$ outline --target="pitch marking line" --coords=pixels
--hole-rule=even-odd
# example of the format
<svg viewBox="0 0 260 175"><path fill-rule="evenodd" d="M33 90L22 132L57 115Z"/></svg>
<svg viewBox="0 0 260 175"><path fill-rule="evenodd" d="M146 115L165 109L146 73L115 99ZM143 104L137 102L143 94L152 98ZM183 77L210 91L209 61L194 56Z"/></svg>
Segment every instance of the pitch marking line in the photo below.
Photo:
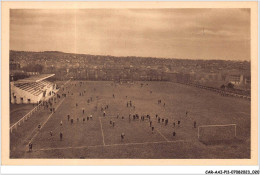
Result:
<svg viewBox="0 0 260 175"><path fill-rule="evenodd" d="M42 124L41 128L41 130L44 126L48 121L54 113L52 112L48 117L44 123ZM40 131L36 132L34 136L33 136L29 142L29 143L33 141L36 136L37 136L39 132ZM62 99L62 100L58 105L56 108L57 110L58 108L62 103L65 99ZM26 146L27 148L27 145Z"/></svg>
<svg viewBox="0 0 260 175"><path fill-rule="evenodd" d="M167 142L171 142L157 129L156 130Z"/></svg>
<svg viewBox="0 0 260 175"><path fill-rule="evenodd" d="M118 144L102 145L96 145L88 146L72 147L68 147L52 148L47 148L37 149L33 151L43 151L58 150L75 149L93 148L98 147L110 147L121 146L136 145L153 144L168 143L172 143L185 142L185 140L178 140L174 141L167 141L155 142L151 142L135 143L130 143Z"/></svg>
<svg viewBox="0 0 260 175"><path fill-rule="evenodd" d="M44 126L46 124L53 114L53 111L48 117L47 119L43 124L41 128L41 130ZM28 144L33 141L35 137L39 134L39 130L38 132L36 132L32 138L30 140L26 146L26 148ZM60 100L60 103L57 105L56 110L58 109L61 104L62 104L65 99L64 97L61 102ZM33 132L35 130L34 128ZM74 87L70 88L71 89Z"/></svg>
<svg viewBox="0 0 260 175"><path fill-rule="evenodd" d="M103 145L105 146L104 135L102 125L101 118L99 116L99 118L101 129L103 141Z"/></svg>

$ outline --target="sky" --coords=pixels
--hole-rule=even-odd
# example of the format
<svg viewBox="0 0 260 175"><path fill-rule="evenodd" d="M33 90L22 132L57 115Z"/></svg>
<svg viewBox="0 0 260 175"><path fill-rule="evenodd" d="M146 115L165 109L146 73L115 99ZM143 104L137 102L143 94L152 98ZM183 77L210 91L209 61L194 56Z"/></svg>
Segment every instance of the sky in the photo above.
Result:
<svg viewBox="0 0 260 175"><path fill-rule="evenodd" d="M250 9L237 9L232 9L66 9L46 10L26 9L28 10L14 9L10 10L10 49L24 51L60 51L70 53L75 53L99 55L126 56L137 56L167 58L202 59L250 60Z"/></svg>

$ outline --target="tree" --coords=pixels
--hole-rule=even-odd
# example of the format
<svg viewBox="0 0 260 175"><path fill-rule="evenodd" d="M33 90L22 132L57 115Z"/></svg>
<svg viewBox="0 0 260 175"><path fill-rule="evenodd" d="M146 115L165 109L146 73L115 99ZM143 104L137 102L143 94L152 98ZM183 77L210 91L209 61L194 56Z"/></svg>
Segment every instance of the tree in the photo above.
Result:
<svg viewBox="0 0 260 175"><path fill-rule="evenodd" d="M225 84L221 85L220 89L221 87L221 89L225 89L225 85L223 85Z"/></svg>

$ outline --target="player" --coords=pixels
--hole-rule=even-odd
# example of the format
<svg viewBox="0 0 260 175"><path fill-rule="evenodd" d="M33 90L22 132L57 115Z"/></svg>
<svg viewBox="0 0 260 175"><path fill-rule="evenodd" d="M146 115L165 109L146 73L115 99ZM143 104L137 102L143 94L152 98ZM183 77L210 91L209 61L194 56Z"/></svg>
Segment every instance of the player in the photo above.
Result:
<svg viewBox="0 0 260 175"><path fill-rule="evenodd" d="M196 121L194 121L194 128L196 128Z"/></svg>
<svg viewBox="0 0 260 175"><path fill-rule="evenodd" d="M50 136L54 135L53 134L51 130L50 132Z"/></svg>
<svg viewBox="0 0 260 175"><path fill-rule="evenodd" d="M62 131L61 133L60 131L60 141L62 141L63 135Z"/></svg>
<svg viewBox="0 0 260 175"><path fill-rule="evenodd" d="M165 122L165 127L168 123L168 119L166 119Z"/></svg>
<svg viewBox="0 0 260 175"><path fill-rule="evenodd" d="M123 133L121 133L121 141L123 141L125 136L125 134Z"/></svg>
<svg viewBox="0 0 260 175"><path fill-rule="evenodd" d="M62 121L61 119L60 126L62 126Z"/></svg>
<svg viewBox="0 0 260 175"><path fill-rule="evenodd" d="M29 146L29 152L33 151L32 150L32 143L30 141Z"/></svg>
<svg viewBox="0 0 260 175"><path fill-rule="evenodd" d="M150 128L152 125L152 121L150 121Z"/></svg>
<svg viewBox="0 0 260 175"><path fill-rule="evenodd" d="M152 135L154 132L154 127L152 127Z"/></svg>
<svg viewBox="0 0 260 175"><path fill-rule="evenodd" d="M179 119L178 124L179 127L181 122L181 121Z"/></svg>
<svg viewBox="0 0 260 175"><path fill-rule="evenodd" d="M70 115L67 115L68 122L70 119Z"/></svg>
<svg viewBox="0 0 260 175"><path fill-rule="evenodd" d="M173 137L177 136L176 135L176 132L174 130L173 132Z"/></svg>
<svg viewBox="0 0 260 175"><path fill-rule="evenodd" d="M113 120L112 124L113 128L115 126L115 122Z"/></svg>

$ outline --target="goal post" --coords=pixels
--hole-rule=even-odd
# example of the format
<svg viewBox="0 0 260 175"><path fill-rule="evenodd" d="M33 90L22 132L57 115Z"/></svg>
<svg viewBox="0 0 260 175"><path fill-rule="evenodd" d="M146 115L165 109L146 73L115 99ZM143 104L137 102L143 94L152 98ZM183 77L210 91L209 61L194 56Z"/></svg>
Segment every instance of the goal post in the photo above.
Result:
<svg viewBox="0 0 260 175"><path fill-rule="evenodd" d="M206 142L219 141L223 141L232 140L236 138L237 134L237 125L235 124L226 124L224 125L204 125L198 126L198 139L201 141Z"/></svg>

